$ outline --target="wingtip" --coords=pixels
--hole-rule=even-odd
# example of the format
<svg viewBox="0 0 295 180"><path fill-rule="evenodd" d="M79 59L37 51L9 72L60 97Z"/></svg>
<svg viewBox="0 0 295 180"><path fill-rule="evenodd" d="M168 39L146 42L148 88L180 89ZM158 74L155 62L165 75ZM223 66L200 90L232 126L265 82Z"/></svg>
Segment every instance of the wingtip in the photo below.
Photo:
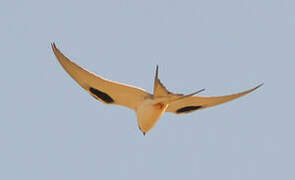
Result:
<svg viewBox="0 0 295 180"><path fill-rule="evenodd" d="M247 94L252 92L264 85L264 83L262 83L258 85L253 88L248 90L244 92L241 93L246 94Z"/></svg>

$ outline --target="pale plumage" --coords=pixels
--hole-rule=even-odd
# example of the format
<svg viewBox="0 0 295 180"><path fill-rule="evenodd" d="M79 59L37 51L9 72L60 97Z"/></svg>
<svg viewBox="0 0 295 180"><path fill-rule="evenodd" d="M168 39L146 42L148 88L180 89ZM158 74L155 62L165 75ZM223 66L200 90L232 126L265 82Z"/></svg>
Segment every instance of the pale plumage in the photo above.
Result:
<svg viewBox="0 0 295 180"><path fill-rule="evenodd" d="M249 90L240 93L224 96L211 97L193 96L196 94L204 90L204 89L188 95L176 94L169 92L161 82L158 77L158 66L156 69L156 73L154 83L154 92L151 94L144 90L136 87L108 80L96 75L77 65L61 53L53 42L52 47L53 51L56 57L62 66L73 79L91 95L98 100L106 104L113 104L127 107L135 111L137 115L138 125L143 134L151 130L164 112L172 112L178 114L187 113L213 106L238 98L251 92L263 85L261 84Z"/></svg>

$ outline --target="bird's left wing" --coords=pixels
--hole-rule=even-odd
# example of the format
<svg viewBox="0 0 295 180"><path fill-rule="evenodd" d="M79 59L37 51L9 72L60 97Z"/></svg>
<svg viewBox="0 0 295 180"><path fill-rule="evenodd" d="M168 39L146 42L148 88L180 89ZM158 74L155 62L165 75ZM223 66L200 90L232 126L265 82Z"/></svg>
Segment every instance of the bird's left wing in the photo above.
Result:
<svg viewBox="0 0 295 180"><path fill-rule="evenodd" d="M149 93L142 89L132 86L112 81L103 78L90 72L83 68L79 66L73 62L61 53L54 43L52 43L52 49L56 57L62 66L71 77L82 87L87 91L95 98L104 103L108 104L112 104L121 105L129 108L135 110L138 105L146 98L151 96Z"/></svg>
<svg viewBox="0 0 295 180"><path fill-rule="evenodd" d="M171 102L166 110L166 112L172 112L177 114L184 113L188 113L197 110L206 108L220 104L227 102L240 97L249 93L250 93L261 86L263 85L261 84L259 85L246 91L230 95L222 96L209 97L195 96L186 97L182 99L177 100L173 102Z"/></svg>

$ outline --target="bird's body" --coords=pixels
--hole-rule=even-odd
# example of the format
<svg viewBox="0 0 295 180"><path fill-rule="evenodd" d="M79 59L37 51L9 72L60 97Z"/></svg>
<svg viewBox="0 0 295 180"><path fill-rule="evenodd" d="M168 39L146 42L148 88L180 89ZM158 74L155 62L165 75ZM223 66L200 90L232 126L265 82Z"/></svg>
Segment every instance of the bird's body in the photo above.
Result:
<svg viewBox="0 0 295 180"><path fill-rule="evenodd" d="M156 123L164 112L170 112L178 114L187 113L213 106L232 100L247 94L253 91L262 85L262 84L243 92L225 96L208 97L200 96L193 96L196 94L203 91L204 89L188 95L176 94L169 92L161 82L158 77L158 67L157 65L154 83L154 92L151 94L144 90L136 87L108 80L92 73L74 63L61 53L53 42L52 48L55 55L60 63L73 79L91 95L98 100L106 104L113 104L128 107L136 112L139 129L145 134L154 127Z"/></svg>
<svg viewBox="0 0 295 180"><path fill-rule="evenodd" d="M148 98L149 99L145 99L137 108L136 111L138 123L138 125L141 131L145 133L147 132L154 127L156 123L159 119L163 113L164 113L168 106L168 104L164 104L158 101L158 99L154 99Z"/></svg>

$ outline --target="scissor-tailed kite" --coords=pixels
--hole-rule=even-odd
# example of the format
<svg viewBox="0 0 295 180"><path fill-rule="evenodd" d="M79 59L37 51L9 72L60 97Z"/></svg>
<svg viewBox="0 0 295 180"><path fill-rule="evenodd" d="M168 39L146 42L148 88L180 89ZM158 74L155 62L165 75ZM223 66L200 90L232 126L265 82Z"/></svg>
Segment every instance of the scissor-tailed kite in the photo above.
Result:
<svg viewBox="0 0 295 180"><path fill-rule="evenodd" d="M106 104L111 104L125 106L135 111L137 115L138 126L144 135L155 126L156 123L164 112L170 112L178 114L188 113L220 104L240 97L249 93L263 85L261 84L249 90L231 95L211 97L199 96L194 96L194 95L203 91L203 89L188 95L178 94L173 93L167 90L165 86L160 81L158 77L158 65L156 68L156 72L154 80L154 88L153 95L140 88L108 80L92 73L74 63L60 52L60 51L53 42L52 44L52 48L56 57L62 66L71 77L92 96L98 100Z"/></svg>

